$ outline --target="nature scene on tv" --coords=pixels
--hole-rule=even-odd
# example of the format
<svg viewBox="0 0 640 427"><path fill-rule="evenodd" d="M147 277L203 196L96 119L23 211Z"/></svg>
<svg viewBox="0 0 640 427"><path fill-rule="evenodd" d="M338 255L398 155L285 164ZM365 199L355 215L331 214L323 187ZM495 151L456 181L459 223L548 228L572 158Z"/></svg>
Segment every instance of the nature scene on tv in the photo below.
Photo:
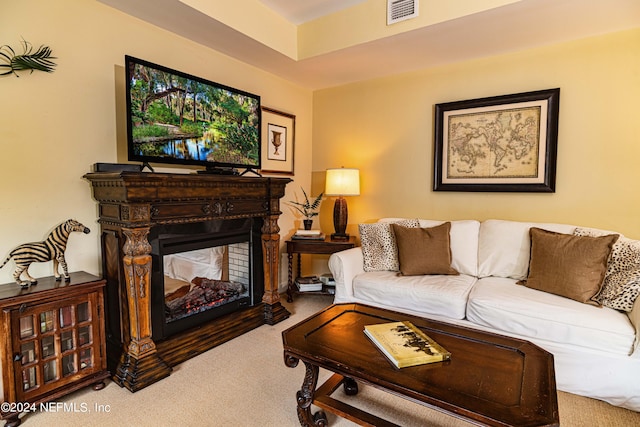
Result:
<svg viewBox="0 0 640 427"><path fill-rule="evenodd" d="M260 107L258 98L136 63L130 65L130 93L133 152L136 156L154 157L189 162L203 162L222 163L237 166L258 166L260 153Z"/></svg>

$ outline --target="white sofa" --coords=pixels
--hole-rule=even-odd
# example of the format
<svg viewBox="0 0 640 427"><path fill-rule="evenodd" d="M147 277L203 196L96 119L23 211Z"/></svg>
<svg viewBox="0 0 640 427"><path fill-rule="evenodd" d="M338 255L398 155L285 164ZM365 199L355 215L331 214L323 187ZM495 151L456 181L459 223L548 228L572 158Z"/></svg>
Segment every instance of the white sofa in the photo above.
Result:
<svg viewBox="0 0 640 427"><path fill-rule="evenodd" d="M336 281L335 303L361 303L525 339L545 349L554 355L557 386L560 390L603 400L617 406L640 411L640 348L636 352L640 327L640 298L636 299L633 309L629 312L591 305L517 284L518 280L527 279L531 244L528 230L532 227L573 235L577 226L494 220L483 221L451 221L450 233L451 265L460 275L434 275L402 276L396 271L365 271L362 248L358 247L330 255L329 267ZM444 222L420 219L419 227L432 227ZM396 222L400 218L385 218L378 222Z"/></svg>

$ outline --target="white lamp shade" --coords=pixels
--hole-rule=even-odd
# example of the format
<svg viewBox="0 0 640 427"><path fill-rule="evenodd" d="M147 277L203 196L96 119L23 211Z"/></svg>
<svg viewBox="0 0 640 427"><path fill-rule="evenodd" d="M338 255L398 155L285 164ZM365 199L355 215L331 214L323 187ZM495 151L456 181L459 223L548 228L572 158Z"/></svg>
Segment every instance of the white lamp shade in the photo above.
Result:
<svg viewBox="0 0 640 427"><path fill-rule="evenodd" d="M360 195L359 169L347 168L336 168L334 169L327 169L326 173L325 194L328 196L355 196Z"/></svg>

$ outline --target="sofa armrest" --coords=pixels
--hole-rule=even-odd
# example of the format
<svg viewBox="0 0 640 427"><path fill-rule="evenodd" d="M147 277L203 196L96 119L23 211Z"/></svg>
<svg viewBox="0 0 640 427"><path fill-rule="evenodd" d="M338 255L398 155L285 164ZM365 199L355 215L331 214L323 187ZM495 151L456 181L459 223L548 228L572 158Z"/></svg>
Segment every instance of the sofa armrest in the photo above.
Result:
<svg viewBox="0 0 640 427"><path fill-rule="evenodd" d="M635 301L631 312L628 313L628 316L631 322L635 329L635 339L632 350L631 350L630 354L632 354L638 349L640 342L640 296Z"/></svg>
<svg viewBox="0 0 640 427"><path fill-rule="evenodd" d="M353 302L353 280L355 276L364 272L362 251L360 247L356 247L351 249L346 250L335 253L330 256L328 264L330 270L333 275L336 286L334 303Z"/></svg>

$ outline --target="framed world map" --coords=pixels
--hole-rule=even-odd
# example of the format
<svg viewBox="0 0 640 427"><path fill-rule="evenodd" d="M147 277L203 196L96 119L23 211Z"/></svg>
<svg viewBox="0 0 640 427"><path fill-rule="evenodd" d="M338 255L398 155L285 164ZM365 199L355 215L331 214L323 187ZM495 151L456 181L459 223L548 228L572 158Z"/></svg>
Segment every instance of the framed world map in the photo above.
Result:
<svg viewBox="0 0 640 427"><path fill-rule="evenodd" d="M560 88L438 104L435 104L434 191L535 192L555 192L559 101Z"/></svg>

